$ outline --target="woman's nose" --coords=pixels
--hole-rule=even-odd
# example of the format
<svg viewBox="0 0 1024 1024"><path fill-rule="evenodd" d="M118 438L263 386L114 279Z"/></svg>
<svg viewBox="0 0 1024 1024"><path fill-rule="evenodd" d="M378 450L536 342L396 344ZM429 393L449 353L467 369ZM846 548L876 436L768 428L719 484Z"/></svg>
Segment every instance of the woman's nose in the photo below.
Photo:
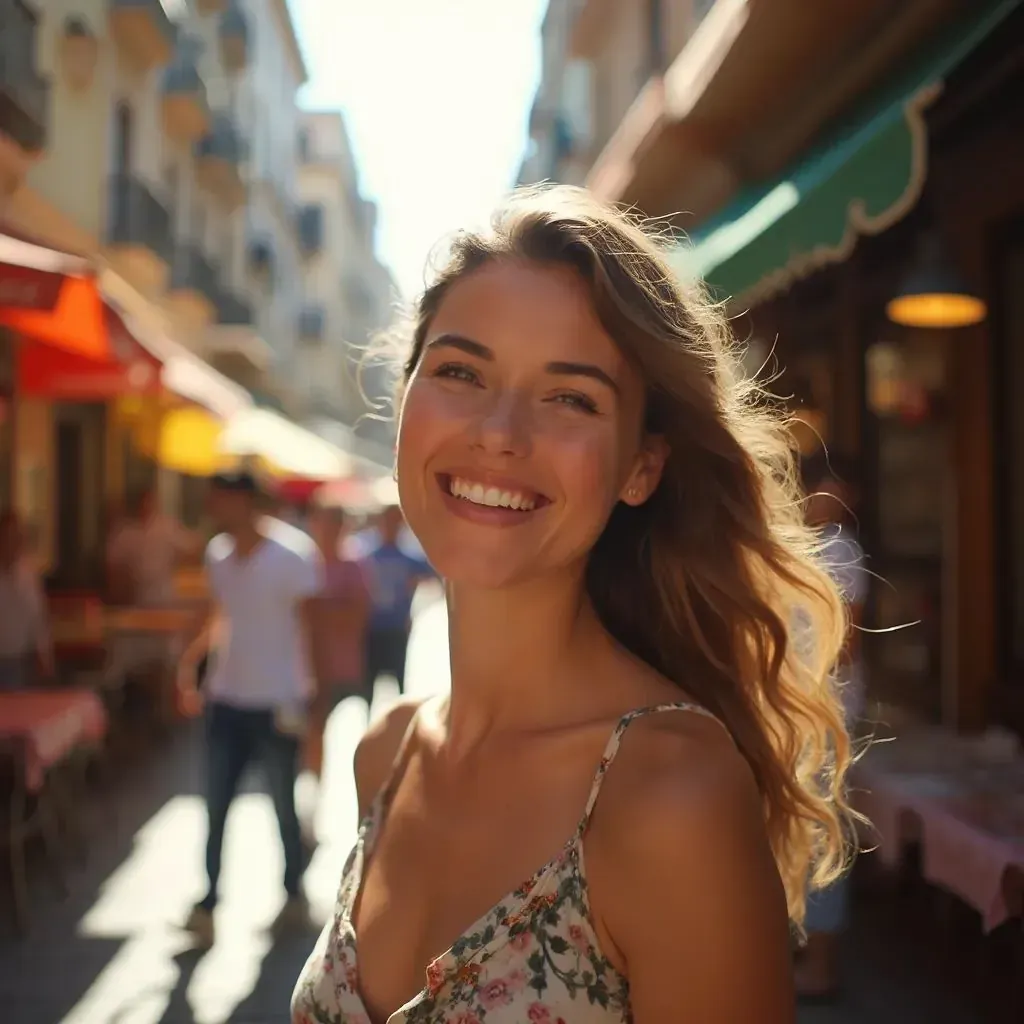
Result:
<svg viewBox="0 0 1024 1024"><path fill-rule="evenodd" d="M515 391L506 391L496 395L494 399L481 413L477 426L477 445L490 454L521 456L527 454L530 448L531 427L530 422L530 405L528 397Z"/></svg>

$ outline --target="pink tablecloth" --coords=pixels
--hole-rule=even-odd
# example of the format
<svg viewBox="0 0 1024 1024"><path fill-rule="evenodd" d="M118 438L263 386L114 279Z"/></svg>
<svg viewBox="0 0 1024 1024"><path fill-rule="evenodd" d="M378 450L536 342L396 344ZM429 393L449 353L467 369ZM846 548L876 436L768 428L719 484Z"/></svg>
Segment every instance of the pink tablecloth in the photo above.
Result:
<svg viewBox="0 0 1024 1024"><path fill-rule="evenodd" d="M955 778L932 773L904 774L874 769L862 763L856 770L854 803L872 821L873 831L867 838L885 862L894 866L908 840L920 840L923 876L930 882L951 891L980 912L986 930L994 929L1023 908L1010 904L1009 895L1014 888L1019 896L1024 870L1024 823L1011 797L993 801L977 795L965 795Z"/></svg>
<svg viewBox="0 0 1024 1024"><path fill-rule="evenodd" d="M84 689L61 689L57 690L37 690L0 693L0 743L12 742L24 760L24 775L27 787L34 792L41 788L47 769L61 761L78 746L98 742L106 734L107 720L105 708L95 693Z"/></svg>

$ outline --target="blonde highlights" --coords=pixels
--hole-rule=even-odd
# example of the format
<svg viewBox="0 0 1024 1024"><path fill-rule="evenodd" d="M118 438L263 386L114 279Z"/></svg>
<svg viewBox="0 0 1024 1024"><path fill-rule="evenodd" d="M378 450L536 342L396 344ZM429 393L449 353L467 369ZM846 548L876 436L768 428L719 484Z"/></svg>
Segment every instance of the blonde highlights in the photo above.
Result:
<svg viewBox="0 0 1024 1024"><path fill-rule="evenodd" d="M417 304L402 351L403 383L415 372L431 322L451 285L489 263L508 259L573 269L585 283L602 324L647 384L646 431L664 437L670 450L659 486L642 506L617 504L588 561L587 593L608 632L623 645L723 719L754 775L762 798L766 829L785 888L792 921L802 922L808 878L818 887L834 879L846 865L851 816L843 783L851 760L850 745L832 675L847 629L838 588L817 560L818 538L804 522L792 444L783 413L760 386L741 372L739 352L723 314L699 285L676 282L658 243L637 220L577 189L558 186L518 190L494 217L490 230L457 234L445 261Z"/></svg>

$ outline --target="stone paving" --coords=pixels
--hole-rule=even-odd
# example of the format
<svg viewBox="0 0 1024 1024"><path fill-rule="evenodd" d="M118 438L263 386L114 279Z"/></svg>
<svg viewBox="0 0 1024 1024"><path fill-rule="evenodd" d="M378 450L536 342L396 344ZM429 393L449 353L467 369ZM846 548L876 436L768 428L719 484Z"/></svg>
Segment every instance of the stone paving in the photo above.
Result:
<svg viewBox="0 0 1024 1024"><path fill-rule="evenodd" d="M60 901L39 881L33 930L24 941L0 935L0 1021L4 1024L287 1024L290 991L315 937L315 929L275 939L270 928L280 904L281 855L272 810L256 779L248 783L229 819L225 852L223 901L218 913L218 941L209 953L197 954L176 926L202 891L201 851L204 829L197 757L200 736L194 727L181 729L166 745L125 770L90 810L92 844L87 865L71 871L71 896ZM851 938L847 999L838 1007L801 1010L800 1024L972 1024L983 1020L923 974L924 954L903 936L865 919ZM339 873L355 833L355 795L350 772L352 750L367 722L364 706L353 699L341 705L330 722L324 797L317 826L321 843L305 879L315 919L326 920ZM410 692L427 692L446 684L444 609L435 605L420 615L410 656ZM396 696L385 682L379 686L373 713L379 714Z"/></svg>

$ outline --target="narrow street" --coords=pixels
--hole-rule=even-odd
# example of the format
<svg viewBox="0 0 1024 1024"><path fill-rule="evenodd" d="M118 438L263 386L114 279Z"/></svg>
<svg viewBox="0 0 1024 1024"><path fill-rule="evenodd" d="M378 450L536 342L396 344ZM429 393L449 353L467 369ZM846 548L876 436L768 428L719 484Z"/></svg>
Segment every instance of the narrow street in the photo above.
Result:
<svg viewBox="0 0 1024 1024"><path fill-rule="evenodd" d="M5 936L0 943L0 1019L11 1024L285 1024L290 990L315 937L315 931L275 939L269 930L280 904L281 858L273 813L257 779L249 784L230 816L226 841L223 903L218 915L218 941L210 953L198 954L176 926L203 889L201 854L204 831L196 728L191 726L113 785L112 791L91 810L92 847L86 867L70 870L71 897L56 900L42 877L37 888L35 925L29 937L19 943ZM900 952L886 948L871 934L854 938L855 953L849 966L850 993L842 1007L801 1011L800 1024L972 1024L976 1019L947 996L933 1006L924 985L907 987ZM341 705L330 724L325 794L317 827L322 843L305 878L315 919L328 917L342 863L354 838L356 810L350 766L353 749L367 722L364 707L354 699ZM410 692L425 694L447 686L444 609L435 603L419 614L410 652ZM373 714L381 714L397 695L389 683L379 684Z"/></svg>

